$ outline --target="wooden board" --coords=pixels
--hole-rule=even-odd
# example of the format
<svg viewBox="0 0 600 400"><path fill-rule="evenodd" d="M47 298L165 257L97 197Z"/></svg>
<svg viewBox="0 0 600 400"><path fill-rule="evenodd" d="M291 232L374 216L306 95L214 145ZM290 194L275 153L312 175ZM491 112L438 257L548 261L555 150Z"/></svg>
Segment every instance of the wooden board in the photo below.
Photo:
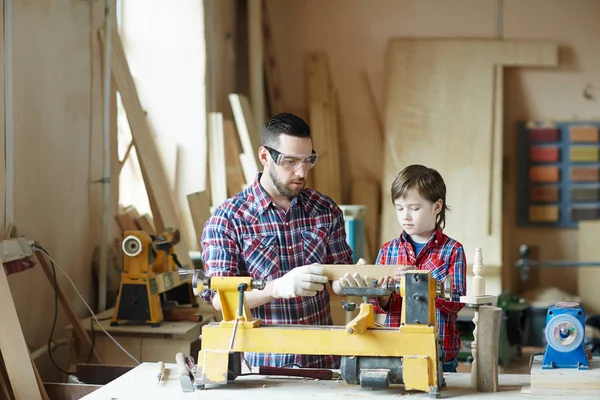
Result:
<svg viewBox="0 0 600 400"><path fill-rule="evenodd" d="M375 279L386 276L393 277L398 267L397 265L380 265L356 264L347 265L338 264L334 265L322 265L324 268L324 274L328 277L330 281L336 280L343 277L347 273L353 274L358 273L362 276L368 276L371 278Z"/></svg>
<svg viewBox="0 0 600 400"><path fill-rule="evenodd" d="M209 167L211 190L210 192L211 196L212 206L216 207L227 199L227 175L225 153L225 142L223 124L223 117L221 113L208 113L208 131L209 155Z"/></svg>
<svg viewBox="0 0 600 400"><path fill-rule="evenodd" d="M255 179L261 165L258 155L258 149L260 146L260 142L262 135L257 132L254 124L254 120L251 107L247 97L239 94L231 93L229 99L241 144L243 153L240 157L240 159L246 180L246 183L251 184Z"/></svg>
<svg viewBox="0 0 600 400"><path fill-rule="evenodd" d="M189 254L188 239L184 233L182 221L179 217L177 207L170 188L165 169L162 163L158 147L152 134L144 111L141 105L118 32L115 28L111 35L111 57L111 69L127 115L141 167L145 172L146 184L150 186L161 216L162 221L166 227L174 227L179 229L182 237L179 244L175 246L176 252L181 263L189 268L192 264ZM100 35L104 42L104 33L101 29Z"/></svg>
<svg viewBox="0 0 600 400"><path fill-rule="evenodd" d="M446 216L446 233L463 244L468 254L478 247L482 247L486 255L486 265L502 266L502 206L501 202L502 176L502 105L498 101L502 96L501 76L496 71L496 66L556 66L558 61L557 45L550 43L507 40L409 39L395 39L389 44L387 72L388 87L385 123L385 144L381 228L381 241L387 241L400 235L393 206L388 200L389 186L399 171L410 164L424 164L438 170L444 178L447 186L447 203L452 209Z"/></svg>
<svg viewBox="0 0 600 400"><path fill-rule="evenodd" d="M600 396L600 358L596 358L590 362L590 370L561 369L543 370L541 364L542 356L535 356L531 371L531 394L536 395L544 394L546 395L565 396L570 395L579 398L583 396Z"/></svg>
<svg viewBox="0 0 600 400"><path fill-rule="evenodd" d="M191 193L187 197L196 235L196 239L198 243L200 242L203 229L205 223L210 216L210 202L208 196L206 192Z"/></svg>
<svg viewBox="0 0 600 400"><path fill-rule="evenodd" d="M41 395L36 383L36 378L33 366L31 362L27 345L25 341L8 282L2 263L0 263L0 320L4 321L0 325L0 349L11 385L16 399L42 399Z"/></svg>
<svg viewBox="0 0 600 400"><path fill-rule="evenodd" d="M243 170L241 165L240 154L242 154L240 141L233 120L223 120L223 126L224 136L226 145L225 147L226 155L225 153L227 174L227 193L229 197L231 197L241 191L246 185Z"/></svg>

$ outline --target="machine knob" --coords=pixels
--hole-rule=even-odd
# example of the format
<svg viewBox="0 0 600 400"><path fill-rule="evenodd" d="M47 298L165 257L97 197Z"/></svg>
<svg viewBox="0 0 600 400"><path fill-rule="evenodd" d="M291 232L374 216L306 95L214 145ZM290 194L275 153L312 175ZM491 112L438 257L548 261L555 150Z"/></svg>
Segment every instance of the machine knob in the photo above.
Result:
<svg viewBox="0 0 600 400"><path fill-rule="evenodd" d="M355 310L356 308L356 303L349 303L343 300L342 301L342 308L346 311L350 312Z"/></svg>
<svg viewBox="0 0 600 400"><path fill-rule="evenodd" d="M140 254L142 250L142 243L140 239L135 236L131 235L123 239L122 248L124 254L130 257L134 257Z"/></svg>

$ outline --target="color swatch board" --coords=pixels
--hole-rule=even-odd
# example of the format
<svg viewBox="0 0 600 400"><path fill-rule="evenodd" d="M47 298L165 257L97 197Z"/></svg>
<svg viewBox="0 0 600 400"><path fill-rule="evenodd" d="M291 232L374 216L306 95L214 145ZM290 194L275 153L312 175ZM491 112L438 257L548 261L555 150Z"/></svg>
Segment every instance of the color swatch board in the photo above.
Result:
<svg viewBox="0 0 600 400"><path fill-rule="evenodd" d="M576 228L578 221L600 219L600 122L554 122L554 127L529 127L524 123L519 123L518 130L517 218L519 226L543 226L565 228Z"/></svg>

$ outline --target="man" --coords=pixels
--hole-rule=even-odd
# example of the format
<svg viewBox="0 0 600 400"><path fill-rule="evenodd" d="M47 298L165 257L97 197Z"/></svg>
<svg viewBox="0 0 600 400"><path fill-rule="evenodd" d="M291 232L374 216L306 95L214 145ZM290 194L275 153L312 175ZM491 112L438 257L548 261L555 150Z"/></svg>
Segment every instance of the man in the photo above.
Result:
<svg viewBox="0 0 600 400"><path fill-rule="evenodd" d="M258 156L264 168L252 185L218 206L205 225L202 236L203 258L208 276L248 275L267 280L266 289L246 292L246 299L254 317L259 318L266 324L332 325L329 303L329 293L323 288L328 279L323 274L323 268L315 264L351 264L353 252L347 243L342 211L329 197L305 187L308 170L315 166L318 156L312 147L309 127L302 119L292 114L284 113L275 116L266 123ZM331 355L324 356L246 353L246 357L252 366L283 366L291 364L314 368L339 368L339 357ZM219 298L213 292L205 291L202 295L205 300L211 301L217 310L221 310Z"/></svg>

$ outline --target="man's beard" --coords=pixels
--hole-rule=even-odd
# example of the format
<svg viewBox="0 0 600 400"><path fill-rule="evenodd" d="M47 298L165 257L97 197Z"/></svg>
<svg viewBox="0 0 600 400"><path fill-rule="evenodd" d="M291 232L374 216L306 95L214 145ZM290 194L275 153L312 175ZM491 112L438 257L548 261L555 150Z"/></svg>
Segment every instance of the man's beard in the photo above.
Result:
<svg viewBox="0 0 600 400"><path fill-rule="evenodd" d="M301 187L297 189L293 189L289 186L289 182L285 183L279 179L273 170L269 170L269 175L272 181L277 189L280 193L282 195L288 198L292 199L298 196L305 185L306 181L304 179Z"/></svg>

